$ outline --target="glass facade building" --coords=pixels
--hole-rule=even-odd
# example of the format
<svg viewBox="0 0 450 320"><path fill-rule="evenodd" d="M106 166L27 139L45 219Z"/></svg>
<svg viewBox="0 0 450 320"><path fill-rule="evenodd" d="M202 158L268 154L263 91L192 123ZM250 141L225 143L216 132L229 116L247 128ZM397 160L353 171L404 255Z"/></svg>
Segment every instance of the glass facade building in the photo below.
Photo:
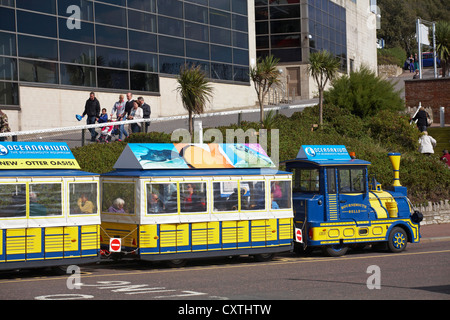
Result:
<svg viewBox="0 0 450 320"><path fill-rule="evenodd" d="M0 0L0 106L19 107L19 84L71 89L125 91L142 92L146 94L159 93L159 76L164 75L176 75L184 64L196 64L201 66L210 80L249 85L249 46L247 0L104 0L100 1L82 0Z"/></svg>
<svg viewBox="0 0 450 320"><path fill-rule="evenodd" d="M346 66L347 49L346 40L346 9L329 0L255 0L256 42L257 56L262 57L271 54L280 59L281 63L302 63L307 58L302 56L302 48L309 46L309 52L327 50L341 59L341 66ZM302 30L305 19L309 30ZM302 11L302 7L308 9ZM303 39L309 39L306 43Z"/></svg>

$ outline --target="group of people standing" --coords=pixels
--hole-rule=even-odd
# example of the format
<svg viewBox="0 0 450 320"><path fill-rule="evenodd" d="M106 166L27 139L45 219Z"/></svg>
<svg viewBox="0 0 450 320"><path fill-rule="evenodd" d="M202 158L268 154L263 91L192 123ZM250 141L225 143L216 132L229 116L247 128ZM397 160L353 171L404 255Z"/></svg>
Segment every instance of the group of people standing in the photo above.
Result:
<svg viewBox="0 0 450 320"><path fill-rule="evenodd" d="M123 94L119 94L119 100L114 104L110 113L110 118L108 119L107 109L103 108L100 115L100 101L95 97L95 93L91 91L89 99L86 101L84 110L82 117L87 116L87 124L95 124L96 122L101 123L110 121L115 114L116 118L116 121L134 120L143 119L149 119L151 114L151 107L145 102L143 97L138 97L135 101L131 92L127 93L126 96L127 100L125 102ZM142 126L138 123L130 123L131 133L142 132L140 131L147 132L151 122L144 122ZM123 123L118 129L119 131L119 140L130 136ZM98 134L95 130L95 128L90 128L89 130L91 134L91 142L95 141Z"/></svg>

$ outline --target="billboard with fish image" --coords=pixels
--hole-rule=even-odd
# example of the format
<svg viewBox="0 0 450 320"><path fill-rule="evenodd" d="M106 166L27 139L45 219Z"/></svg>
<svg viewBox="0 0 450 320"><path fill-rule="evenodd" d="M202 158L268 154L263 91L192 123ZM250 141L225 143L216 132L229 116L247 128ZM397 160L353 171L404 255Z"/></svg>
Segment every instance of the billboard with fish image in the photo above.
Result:
<svg viewBox="0 0 450 320"><path fill-rule="evenodd" d="M262 147L258 144L195 144L177 143L173 144L169 143L129 143L126 147L114 166L115 169L178 169L201 168L205 169L210 168L274 168L275 165Z"/></svg>

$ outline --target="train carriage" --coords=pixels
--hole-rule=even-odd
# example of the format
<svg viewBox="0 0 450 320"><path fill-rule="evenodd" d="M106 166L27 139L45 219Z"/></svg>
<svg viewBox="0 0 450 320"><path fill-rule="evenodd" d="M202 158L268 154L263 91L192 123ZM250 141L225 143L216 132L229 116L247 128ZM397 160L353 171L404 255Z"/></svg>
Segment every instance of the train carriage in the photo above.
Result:
<svg viewBox="0 0 450 320"><path fill-rule="evenodd" d="M0 270L58 266L99 262L99 230L100 226L99 201L99 175L81 171L67 144L46 142L0 142Z"/></svg>
<svg viewBox="0 0 450 320"><path fill-rule="evenodd" d="M101 175L102 203L102 219L101 242L106 254L115 257L130 257L152 261L165 260L174 265L184 264L186 259L218 256L251 255L261 261L270 260L275 253L292 250L293 219L291 188L291 174L277 170L260 145L217 144L128 144L114 166L115 170Z"/></svg>
<svg viewBox="0 0 450 320"><path fill-rule="evenodd" d="M296 249L321 248L330 256L339 256L345 254L349 247L359 247L367 244L382 245L387 245L391 252L400 252L406 248L407 242L415 243L420 241L420 222L422 218L421 213L414 210L407 197L407 188L400 185L399 177L400 153L390 153L389 157L394 168L394 184L387 190L383 190L374 177L369 184L368 169L370 162L352 158L347 151L345 146L306 145L301 147L296 158L282 163L286 165L286 170L293 173L293 194Z"/></svg>

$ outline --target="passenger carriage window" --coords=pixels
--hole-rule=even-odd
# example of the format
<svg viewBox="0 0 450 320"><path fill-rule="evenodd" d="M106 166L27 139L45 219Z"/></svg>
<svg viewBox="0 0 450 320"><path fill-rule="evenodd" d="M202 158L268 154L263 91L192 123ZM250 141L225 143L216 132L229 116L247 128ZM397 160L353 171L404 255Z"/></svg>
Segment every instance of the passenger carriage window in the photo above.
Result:
<svg viewBox="0 0 450 320"><path fill-rule="evenodd" d="M291 181L271 181L271 209L275 210L280 209L287 209L291 208Z"/></svg>
<svg viewBox="0 0 450 320"><path fill-rule="evenodd" d="M148 183L147 186L147 214L173 213L177 213L178 209L177 204L177 187L176 183Z"/></svg>
<svg viewBox="0 0 450 320"><path fill-rule="evenodd" d="M364 169L339 169L339 193L361 193L365 192L365 178Z"/></svg>
<svg viewBox="0 0 450 320"><path fill-rule="evenodd" d="M0 218L19 217L26 217L26 184L0 184Z"/></svg>
<svg viewBox="0 0 450 320"><path fill-rule="evenodd" d="M95 214L98 212L97 201L97 190L98 186L96 182L92 183L69 183L69 195L70 215L87 214Z"/></svg>
<svg viewBox="0 0 450 320"><path fill-rule="evenodd" d="M105 182L102 186L102 212L115 213L123 213L134 214L135 206L135 183L115 183Z"/></svg>
<svg viewBox="0 0 450 320"><path fill-rule="evenodd" d="M61 183L41 183L39 184L29 184L29 191L28 195L29 199L29 217L55 216L62 215L62 188Z"/></svg>
<svg viewBox="0 0 450 320"><path fill-rule="evenodd" d="M205 212L207 208L206 186L206 182L196 183L187 182L185 183L180 183L180 210L182 213L187 212Z"/></svg>
<svg viewBox="0 0 450 320"><path fill-rule="evenodd" d="M238 211L238 185L237 181L224 181L222 182L214 182L213 185L214 211Z"/></svg>
<svg viewBox="0 0 450 320"><path fill-rule="evenodd" d="M335 168L327 168L327 183L328 193L331 194L336 194L336 181Z"/></svg>
<svg viewBox="0 0 450 320"><path fill-rule="evenodd" d="M294 180L294 192L319 192L320 188L319 171L318 169L305 169L293 168Z"/></svg>
<svg viewBox="0 0 450 320"><path fill-rule="evenodd" d="M240 181L241 197L241 210L265 210L265 181Z"/></svg>

